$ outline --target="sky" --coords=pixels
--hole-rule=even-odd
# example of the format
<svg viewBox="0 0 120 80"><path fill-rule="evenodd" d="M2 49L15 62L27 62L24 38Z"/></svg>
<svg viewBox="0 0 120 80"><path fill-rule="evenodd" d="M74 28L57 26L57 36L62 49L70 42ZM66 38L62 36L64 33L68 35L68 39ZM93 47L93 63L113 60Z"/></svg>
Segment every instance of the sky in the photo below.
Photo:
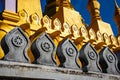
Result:
<svg viewBox="0 0 120 80"><path fill-rule="evenodd" d="M118 33L117 25L116 24L113 18L114 16L114 0L97 0L100 2L101 6L100 10L100 14L102 18L102 20L110 24L112 28L115 35L115 37ZM90 18L90 14L88 10L87 9L88 0L71 0L71 2L75 10L79 12L83 18L85 22L85 23L89 25L91 21L90 20L91 16ZM41 0L41 3L43 11L44 13L45 3L46 5L46 0ZM1 0L0 1L0 13L2 11L2 7ZM120 8L120 0L116 0L119 6Z"/></svg>

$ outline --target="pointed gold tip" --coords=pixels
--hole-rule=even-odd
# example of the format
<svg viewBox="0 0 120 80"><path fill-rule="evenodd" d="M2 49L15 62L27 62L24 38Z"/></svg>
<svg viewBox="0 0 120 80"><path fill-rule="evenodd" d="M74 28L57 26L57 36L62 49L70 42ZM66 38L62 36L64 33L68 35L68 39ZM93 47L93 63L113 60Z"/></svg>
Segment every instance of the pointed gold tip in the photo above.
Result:
<svg viewBox="0 0 120 80"><path fill-rule="evenodd" d="M119 8L119 7L116 0L114 0L115 6L115 8Z"/></svg>

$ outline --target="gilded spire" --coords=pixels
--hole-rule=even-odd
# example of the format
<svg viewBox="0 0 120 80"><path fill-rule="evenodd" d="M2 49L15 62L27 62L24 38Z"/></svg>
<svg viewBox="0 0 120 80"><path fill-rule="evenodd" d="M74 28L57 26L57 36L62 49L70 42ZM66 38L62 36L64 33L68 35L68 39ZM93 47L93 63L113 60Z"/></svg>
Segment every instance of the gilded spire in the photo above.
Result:
<svg viewBox="0 0 120 80"><path fill-rule="evenodd" d="M117 9L119 8L119 7L116 1L117 0L114 0L116 10Z"/></svg>
<svg viewBox="0 0 120 80"><path fill-rule="evenodd" d="M120 9L116 1L117 0L114 0L115 5L115 9L114 18L115 21L118 26L119 35L118 33L119 36L120 34Z"/></svg>
<svg viewBox="0 0 120 80"><path fill-rule="evenodd" d="M99 31L103 34L104 33L110 34L108 35L113 35L113 32L111 28L110 24L107 23L103 21L100 15L100 2L99 4L98 0L88 0L88 6L87 7L90 13L91 17L91 23L88 29L92 28L92 30L93 28L95 32ZM106 32L106 28L108 31Z"/></svg>
<svg viewBox="0 0 120 80"><path fill-rule="evenodd" d="M92 19L92 21L95 20L100 20L101 18L100 13L99 9L100 11L100 3L96 0L88 0L88 6L87 7L91 15Z"/></svg>
<svg viewBox="0 0 120 80"><path fill-rule="evenodd" d="M73 7L70 2L70 0L60 0L60 4L62 7L66 7L73 8Z"/></svg>
<svg viewBox="0 0 120 80"><path fill-rule="evenodd" d="M114 0L115 6L115 15L116 15L120 14L120 9L116 1L117 0Z"/></svg>

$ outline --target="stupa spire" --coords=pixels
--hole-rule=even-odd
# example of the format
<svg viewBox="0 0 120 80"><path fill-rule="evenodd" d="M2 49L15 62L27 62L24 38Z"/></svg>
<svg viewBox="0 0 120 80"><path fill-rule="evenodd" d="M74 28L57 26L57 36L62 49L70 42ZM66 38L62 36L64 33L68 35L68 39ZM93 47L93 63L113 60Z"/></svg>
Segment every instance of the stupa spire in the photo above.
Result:
<svg viewBox="0 0 120 80"><path fill-rule="evenodd" d="M95 32L99 31L103 34L104 33L107 33L109 35L113 35L113 32L111 28L110 24L106 23L107 22L102 21L102 19L100 15L100 2L99 4L98 0L88 0L88 6L87 7L90 13L91 17L91 23L89 28L88 29L92 28L92 30L93 28ZM106 32L106 28L108 31Z"/></svg>
<svg viewBox="0 0 120 80"><path fill-rule="evenodd" d="M118 14L120 15L120 9L118 5L116 0L114 0L115 6L115 15L119 15Z"/></svg>
<svg viewBox="0 0 120 80"><path fill-rule="evenodd" d="M118 29L119 33L118 35L120 35L120 9L118 5L116 0L114 0L115 6L114 19L117 25L118 25Z"/></svg>
<svg viewBox="0 0 120 80"><path fill-rule="evenodd" d="M91 17L92 21L95 20L100 20L101 18L100 13L99 9L100 11L100 3L96 0L88 0L88 6L87 7L90 13L92 18Z"/></svg>
<svg viewBox="0 0 120 80"><path fill-rule="evenodd" d="M118 9L119 7L116 1L117 0L114 0L115 5L115 9Z"/></svg>
<svg viewBox="0 0 120 80"><path fill-rule="evenodd" d="M60 5L66 7L73 8L73 7L70 2L70 0L60 0Z"/></svg>

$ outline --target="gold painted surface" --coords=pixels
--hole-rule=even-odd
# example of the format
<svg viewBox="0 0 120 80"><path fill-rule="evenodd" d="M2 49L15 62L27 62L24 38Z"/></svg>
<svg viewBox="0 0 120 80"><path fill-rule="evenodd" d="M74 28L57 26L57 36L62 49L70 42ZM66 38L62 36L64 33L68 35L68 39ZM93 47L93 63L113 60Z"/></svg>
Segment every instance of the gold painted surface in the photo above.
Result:
<svg viewBox="0 0 120 80"><path fill-rule="evenodd" d="M75 24L78 26L79 29L81 26L85 26L85 25L81 16L77 11L64 7L62 8L60 8L58 12L54 15L53 16L52 15L53 19L57 17L58 17L62 24L65 22L67 22L71 27L74 23Z"/></svg>
<svg viewBox="0 0 120 80"><path fill-rule="evenodd" d="M64 18L64 22L69 22L67 23L71 26L74 24L76 24L78 27L79 30L81 26L85 26L85 23L84 25L83 20L81 16L77 11L71 10L67 8L62 9L65 11L63 11L64 13L63 14Z"/></svg>
<svg viewBox="0 0 120 80"><path fill-rule="evenodd" d="M88 27L94 29L95 32L100 31L101 33L102 34L107 33L109 36L114 34L113 33L111 26L109 26L111 25L107 23L102 21L103 20L98 20L94 21L93 23L90 23L92 24Z"/></svg>
<svg viewBox="0 0 120 80"><path fill-rule="evenodd" d="M21 11L21 10L25 9L29 14L30 15L34 13L37 13L41 19L42 15L42 12L40 0L24 0L26 1L21 0L17 0L17 12Z"/></svg>

